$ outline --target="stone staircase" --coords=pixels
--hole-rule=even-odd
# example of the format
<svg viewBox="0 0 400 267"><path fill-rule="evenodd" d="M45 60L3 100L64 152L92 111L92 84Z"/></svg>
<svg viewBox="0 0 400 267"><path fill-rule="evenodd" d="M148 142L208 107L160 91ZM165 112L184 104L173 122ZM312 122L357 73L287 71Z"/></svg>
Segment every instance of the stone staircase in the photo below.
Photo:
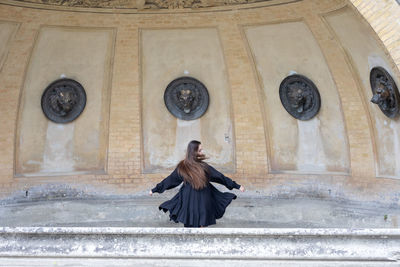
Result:
<svg viewBox="0 0 400 267"><path fill-rule="evenodd" d="M223 266L302 266L371 266L400 266L400 229L340 229L328 228L324 229L282 228L269 229L263 228L192 228L114 227L1 227L0 232L0 266L71 266L198 266L206 266L211 263Z"/></svg>
<svg viewBox="0 0 400 267"><path fill-rule="evenodd" d="M375 266L400 266L400 230L397 225L400 214L400 208L369 203L315 199L290 199L240 198L232 202L223 218L215 225L205 228L185 228L168 220L168 216L157 209L158 205L171 196L167 195L155 197L108 198L16 200L0 202L0 266L215 266Z"/></svg>

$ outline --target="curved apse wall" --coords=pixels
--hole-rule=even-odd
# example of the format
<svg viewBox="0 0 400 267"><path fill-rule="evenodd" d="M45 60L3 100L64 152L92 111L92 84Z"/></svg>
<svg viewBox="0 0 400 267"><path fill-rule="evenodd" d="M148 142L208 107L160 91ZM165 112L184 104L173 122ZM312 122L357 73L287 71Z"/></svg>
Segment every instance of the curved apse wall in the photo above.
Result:
<svg viewBox="0 0 400 267"><path fill-rule="evenodd" d="M394 138L382 138L374 128L380 119L375 106L370 104L366 79L367 72L356 68L370 68L370 62L364 60L370 50L350 48L353 43L341 39L341 31L351 35L362 35L358 40L374 40L377 53L398 82L397 57L390 58L374 32L350 3L344 0L266 1L243 5L188 8L184 7L151 9L54 6L10 0L0 0L0 37L1 66L0 79L0 150L0 190L2 197L31 187L57 183L106 187L114 193L134 193L144 190L167 175L182 155L186 142L190 139L201 138L210 157L210 163L227 172L234 179L270 196L302 194L324 196L344 196L356 199L394 199L399 189L396 157L385 159L378 150L383 147L388 155L393 155ZM88 93L87 107L73 125L54 126L46 120L40 110L40 97L43 89L62 74L81 81ZM209 111L196 122L178 122L166 109L163 102L163 92L170 81L187 74L205 83L211 95ZM291 117L283 108L279 100L279 84L285 76L295 72L307 76L319 87L322 103L320 113L312 121L300 122ZM343 15L353 23L349 26L338 23ZM355 64L349 64L349 58L354 59ZM365 26L358 29L359 22Z"/></svg>

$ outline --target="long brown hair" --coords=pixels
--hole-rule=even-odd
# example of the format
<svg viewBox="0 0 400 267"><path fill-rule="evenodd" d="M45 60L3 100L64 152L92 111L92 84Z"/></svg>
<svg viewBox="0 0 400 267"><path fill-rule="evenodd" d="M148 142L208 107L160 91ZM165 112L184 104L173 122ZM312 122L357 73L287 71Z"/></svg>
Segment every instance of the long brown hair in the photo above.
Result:
<svg viewBox="0 0 400 267"><path fill-rule="evenodd" d="M198 154L198 150L201 143L195 140L189 142L187 149L185 159L180 162L177 167L178 173L182 176L184 181L190 184L194 189L198 190L206 187L208 181L206 176L207 168L207 164L203 160L207 158L202 154Z"/></svg>

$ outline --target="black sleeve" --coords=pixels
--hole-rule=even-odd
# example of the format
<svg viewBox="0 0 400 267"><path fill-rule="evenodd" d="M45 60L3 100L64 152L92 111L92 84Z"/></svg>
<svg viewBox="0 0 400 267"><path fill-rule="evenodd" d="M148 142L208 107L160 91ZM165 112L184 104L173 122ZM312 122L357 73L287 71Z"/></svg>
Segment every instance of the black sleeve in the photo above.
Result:
<svg viewBox="0 0 400 267"><path fill-rule="evenodd" d="M225 176L214 168L210 166L208 166L208 173L211 182L215 182L223 185L227 187L228 189L232 190L233 188L237 189L241 188L239 187L241 186L231 179Z"/></svg>
<svg viewBox="0 0 400 267"><path fill-rule="evenodd" d="M178 173L177 169L175 169L171 174L162 181L155 186L152 190L153 193L158 192L158 193L162 193L166 190L173 188L181 184L183 180L182 179Z"/></svg>

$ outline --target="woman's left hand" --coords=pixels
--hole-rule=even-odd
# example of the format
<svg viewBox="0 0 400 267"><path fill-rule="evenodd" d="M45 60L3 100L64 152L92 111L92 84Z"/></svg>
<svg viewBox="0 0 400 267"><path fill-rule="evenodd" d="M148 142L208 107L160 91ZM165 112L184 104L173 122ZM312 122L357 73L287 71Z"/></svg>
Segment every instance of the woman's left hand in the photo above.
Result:
<svg viewBox="0 0 400 267"><path fill-rule="evenodd" d="M242 192L246 191L244 190L246 189L242 186L240 186L239 190Z"/></svg>

